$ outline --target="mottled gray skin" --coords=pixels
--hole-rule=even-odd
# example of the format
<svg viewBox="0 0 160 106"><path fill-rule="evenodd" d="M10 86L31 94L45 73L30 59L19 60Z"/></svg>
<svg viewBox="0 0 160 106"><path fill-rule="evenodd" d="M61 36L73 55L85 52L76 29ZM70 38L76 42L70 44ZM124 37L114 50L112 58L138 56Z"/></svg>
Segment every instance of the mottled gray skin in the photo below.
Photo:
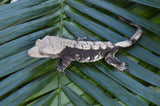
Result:
<svg viewBox="0 0 160 106"><path fill-rule="evenodd" d="M128 40L115 43L98 41L88 41L86 37L82 39L78 38L77 40L72 40L61 38L54 36L46 36L42 39L41 40L39 39L37 40L35 46L28 51L28 55L32 57L41 58L47 58L47 57L55 59L56 58L61 58L62 60L61 66L60 64L57 68L58 72L59 71L58 75L59 75L66 72L64 72L66 68L71 62L72 61L76 61L84 63L85 62L94 62L104 58L107 63L113 66L117 69L121 71L128 71L128 69L124 66L127 65L127 64L118 60L115 56L116 52L120 49L122 49L130 46L136 42L140 37L142 33L142 31L141 27L131 22L127 22L130 24L138 28L135 34ZM122 18L123 21L126 21L126 20Z"/></svg>

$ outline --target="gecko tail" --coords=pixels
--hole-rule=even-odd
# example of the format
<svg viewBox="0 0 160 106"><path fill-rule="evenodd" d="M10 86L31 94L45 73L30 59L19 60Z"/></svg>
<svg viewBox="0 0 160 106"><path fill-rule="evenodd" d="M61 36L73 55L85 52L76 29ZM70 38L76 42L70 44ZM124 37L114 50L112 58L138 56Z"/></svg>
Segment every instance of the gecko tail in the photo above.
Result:
<svg viewBox="0 0 160 106"><path fill-rule="evenodd" d="M138 25L132 22L121 17L119 17L121 20L131 25L136 27L137 29L137 31L135 33L130 39L123 41L115 43L115 46L119 46L120 48L124 48L128 47L132 45L141 37L142 33L142 28Z"/></svg>

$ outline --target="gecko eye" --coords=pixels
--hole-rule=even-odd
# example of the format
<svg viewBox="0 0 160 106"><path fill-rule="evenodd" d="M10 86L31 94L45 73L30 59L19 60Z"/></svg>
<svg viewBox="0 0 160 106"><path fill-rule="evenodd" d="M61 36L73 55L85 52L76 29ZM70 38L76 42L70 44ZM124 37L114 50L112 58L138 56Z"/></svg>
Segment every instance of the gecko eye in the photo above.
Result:
<svg viewBox="0 0 160 106"><path fill-rule="evenodd" d="M45 53L41 51L38 53L41 55L45 55Z"/></svg>
<svg viewBox="0 0 160 106"><path fill-rule="evenodd" d="M39 52L40 55L45 55L45 53L43 47L40 47Z"/></svg>

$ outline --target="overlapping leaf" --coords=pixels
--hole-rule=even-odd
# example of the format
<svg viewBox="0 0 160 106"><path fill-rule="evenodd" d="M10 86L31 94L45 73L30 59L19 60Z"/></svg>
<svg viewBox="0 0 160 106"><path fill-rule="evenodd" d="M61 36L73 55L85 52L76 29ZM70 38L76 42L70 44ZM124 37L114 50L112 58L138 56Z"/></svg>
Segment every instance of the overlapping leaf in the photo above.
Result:
<svg viewBox="0 0 160 106"><path fill-rule="evenodd" d="M131 1L139 3L150 6L157 8L159 8L160 10L160 1L158 0L149 1L151 0L131 0Z"/></svg>

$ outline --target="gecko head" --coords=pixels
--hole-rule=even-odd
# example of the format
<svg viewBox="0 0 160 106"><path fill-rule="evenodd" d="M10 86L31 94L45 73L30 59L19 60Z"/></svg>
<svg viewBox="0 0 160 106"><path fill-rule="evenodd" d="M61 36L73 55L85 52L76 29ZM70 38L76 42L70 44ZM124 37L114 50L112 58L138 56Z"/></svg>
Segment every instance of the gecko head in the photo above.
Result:
<svg viewBox="0 0 160 106"><path fill-rule="evenodd" d="M42 58L46 58L50 56L46 55L44 54L46 53L40 52L40 49L41 47L35 45L35 46L30 49L29 48L28 55L31 57Z"/></svg>
<svg viewBox="0 0 160 106"><path fill-rule="evenodd" d="M44 38L40 40L40 39L37 40L34 47L33 47L28 51L28 55L32 57L41 58L46 58L52 56L50 55L54 55L58 54L62 51L61 49L61 45L62 45L59 41L60 38L52 36L45 36Z"/></svg>

